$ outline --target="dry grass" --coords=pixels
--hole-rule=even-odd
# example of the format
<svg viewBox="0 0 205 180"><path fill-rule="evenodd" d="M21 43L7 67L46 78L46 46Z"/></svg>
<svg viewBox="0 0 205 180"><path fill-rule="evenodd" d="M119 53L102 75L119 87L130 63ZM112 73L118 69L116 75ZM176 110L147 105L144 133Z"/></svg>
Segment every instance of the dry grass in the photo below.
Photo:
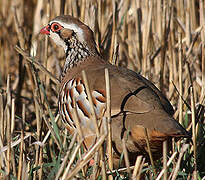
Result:
<svg viewBox="0 0 205 180"><path fill-rule="evenodd" d="M174 1L170 0L156 0L148 1L134 0L120 1L110 0L100 1L90 0L68 1L14 0L2 0L0 4L0 179L25 179L66 179L70 178L99 179L129 178L138 179L143 174L144 179L160 179L163 175L164 179L202 179L205 175L205 124L204 120L205 90L205 0ZM39 30L51 19L60 14L69 14L79 18L93 29L99 49L105 58L114 64L127 67L142 74L157 85L170 100L176 111L175 116L193 135L193 143L186 144L182 141L177 144L173 143L173 152L167 152L164 148L164 157L152 166L145 163L143 157L138 157L134 167L130 167L126 159L126 147L123 156L126 162L126 168L114 170L112 164L112 149L109 143L111 141L109 104L108 102L106 115L103 120L103 131L96 129L97 139L95 146L89 152L83 152L81 147L84 137L79 127L71 137L66 130L57 113L57 98L59 79L64 59L63 51L46 38L39 35ZM103 142L107 139L109 156L108 161L103 155ZM92 159L95 159L95 164L91 167L86 164ZM109 88L108 72L106 71L107 90ZM79 118L75 117L76 124ZM94 123L97 124L93 116ZM17 44L19 48L15 48Z"/></svg>

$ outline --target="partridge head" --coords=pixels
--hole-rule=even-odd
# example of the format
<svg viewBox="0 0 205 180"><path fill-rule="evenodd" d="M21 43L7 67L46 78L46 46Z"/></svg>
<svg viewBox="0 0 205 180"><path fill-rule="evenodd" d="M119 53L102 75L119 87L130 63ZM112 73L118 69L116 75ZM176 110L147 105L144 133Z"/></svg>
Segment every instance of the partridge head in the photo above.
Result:
<svg viewBox="0 0 205 180"><path fill-rule="evenodd" d="M41 33L49 35L50 38L58 45L63 47L67 58L68 56L70 65L74 65L74 64L78 63L78 60L88 56L98 54L94 38L93 33L90 28L78 20L74 18L71 16L59 16L52 20L45 28L41 29Z"/></svg>
<svg viewBox="0 0 205 180"><path fill-rule="evenodd" d="M162 141L168 140L172 137L185 137L189 136L186 130L172 117L174 112L172 106L163 94L148 80L133 71L115 66L102 59L101 55L97 50L92 30L82 22L71 16L66 15L64 16L59 16L49 22L49 24L42 29L41 33L49 36L57 44L64 48L66 56L64 67L61 77L61 86L59 94L59 111L69 131L72 131L75 127L72 112L75 104L85 139L85 145L88 150L95 143L95 130L91 120L91 109L85 89L81 74L82 70L86 71L87 76L92 96L95 112L98 120L102 119L106 108L106 101L105 78L104 76L105 68L107 68L109 72L111 87L111 112L112 142L114 153L114 157L118 160L123 150L121 140L125 139L130 161L134 162L137 155L141 154L147 157L147 149L146 138L144 128L147 129L150 145L154 158L160 158L162 150Z"/></svg>

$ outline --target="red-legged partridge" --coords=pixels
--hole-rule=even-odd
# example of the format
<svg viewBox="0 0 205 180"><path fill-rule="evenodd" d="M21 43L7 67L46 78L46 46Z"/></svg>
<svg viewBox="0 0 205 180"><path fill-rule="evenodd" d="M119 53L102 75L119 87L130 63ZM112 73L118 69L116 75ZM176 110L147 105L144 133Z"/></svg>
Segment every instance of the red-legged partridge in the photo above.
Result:
<svg viewBox="0 0 205 180"><path fill-rule="evenodd" d="M75 126L72 113L75 104L76 108L84 135L86 138L85 145L88 150L95 141L95 127L90 119L91 115L91 109L85 89L85 85L82 79L82 69L86 72L93 101L95 112L98 119L102 119L106 106L105 73L105 68L108 68L111 87L111 113L112 141L115 158L119 158L122 151L122 138L125 138L130 161L135 161L136 156L140 154L147 156L147 148L144 128L147 128L148 135L150 143L151 150L154 158L161 156L162 148L162 142L173 137L185 137L189 135L184 128L172 117L174 112L172 106L163 94L149 81L135 72L130 70L112 65L103 59L97 49L92 30L82 22L71 16L66 15L59 16L50 21L48 25L41 29L41 33L47 35L58 45L62 46L65 50L66 58L63 71L61 77L61 86L59 94L59 110L63 120L67 125L70 132Z"/></svg>

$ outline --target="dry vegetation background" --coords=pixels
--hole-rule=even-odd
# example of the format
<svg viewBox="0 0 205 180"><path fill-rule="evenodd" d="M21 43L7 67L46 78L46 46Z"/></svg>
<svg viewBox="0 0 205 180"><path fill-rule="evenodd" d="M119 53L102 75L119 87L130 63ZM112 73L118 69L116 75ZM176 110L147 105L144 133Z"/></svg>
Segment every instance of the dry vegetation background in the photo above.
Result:
<svg viewBox="0 0 205 180"><path fill-rule="evenodd" d="M0 179L56 179L60 178L67 179L72 177L86 179L106 179L110 171L94 165L93 167L84 166L96 153L107 135L102 134L99 139L99 143L90 155L79 150L81 142L75 143L76 135L70 136L61 122L57 110L58 79L54 78L60 76L61 70L64 60L64 54L62 50L54 45L47 37L39 35L40 29L56 16L62 14L69 14L77 17L90 26L94 32L99 49L105 58L115 64L129 68L140 73L149 79L164 92L176 110L175 116L193 135L193 142L186 146L183 142L173 145L173 151L168 154L168 165L166 169L166 158L155 163L154 167L146 164L141 156L138 160L135 167L129 167L129 163L125 169L117 169L113 178L136 179L142 174L144 179L159 179L163 175L165 179L202 179L205 175L205 130L204 119L205 75L205 0L199 0L118 0L104 0L100 1L94 0L43 0L0 0ZM15 50L16 45L22 49L20 54ZM42 65L56 77L49 74L41 65ZM35 58L29 59L28 55ZM90 177L92 171L94 175ZM120 171L123 175L119 175Z"/></svg>

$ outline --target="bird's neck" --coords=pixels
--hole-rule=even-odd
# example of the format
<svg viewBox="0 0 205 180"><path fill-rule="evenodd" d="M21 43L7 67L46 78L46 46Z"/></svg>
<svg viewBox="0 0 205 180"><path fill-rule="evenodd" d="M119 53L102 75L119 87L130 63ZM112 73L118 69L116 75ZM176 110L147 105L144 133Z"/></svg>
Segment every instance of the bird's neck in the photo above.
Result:
<svg viewBox="0 0 205 180"><path fill-rule="evenodd" d="M62 76L63 77L69 69L71 69L76 66L81 62L85 60L88 57L92 55L91 51L90 51L88 46L85 44L80 43L77 39L74 38L66 42L66 46L65 50L66 56L66 60L65 62L63 71Z"/></svg>

